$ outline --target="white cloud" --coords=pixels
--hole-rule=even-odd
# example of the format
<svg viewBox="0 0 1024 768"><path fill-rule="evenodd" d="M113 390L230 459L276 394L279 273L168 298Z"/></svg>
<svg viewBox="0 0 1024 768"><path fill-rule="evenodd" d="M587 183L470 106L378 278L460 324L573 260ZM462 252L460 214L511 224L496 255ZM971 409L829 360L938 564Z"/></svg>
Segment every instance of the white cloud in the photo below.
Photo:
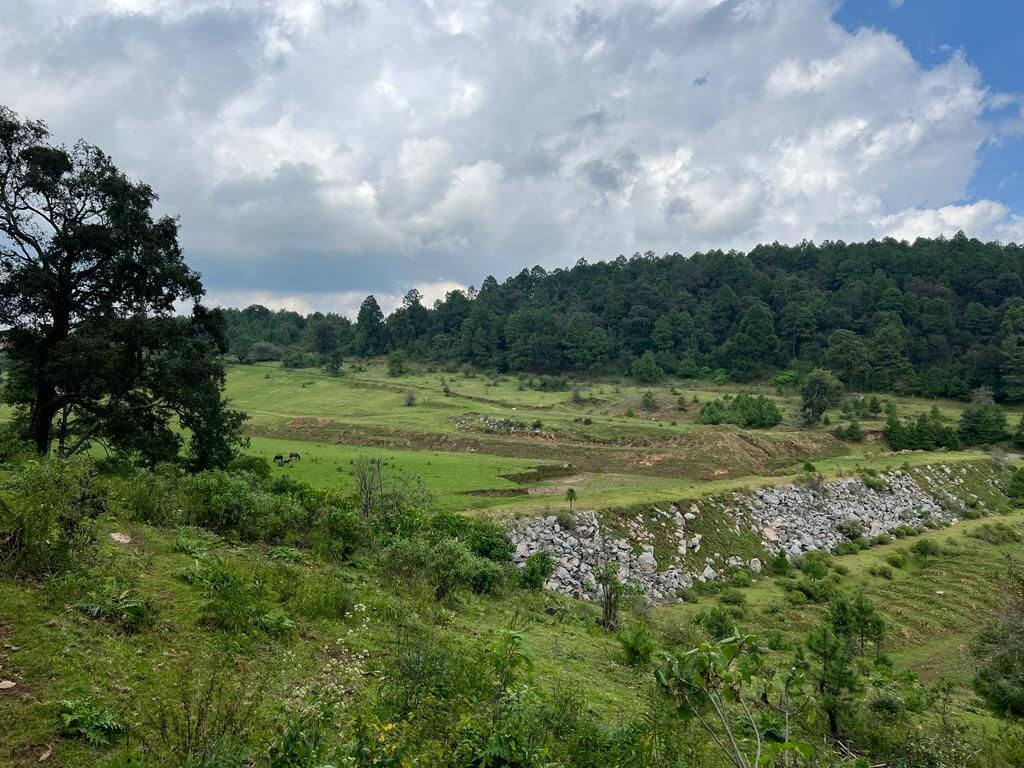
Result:
<svg viewBox="0 0 1024 768"><path fill-rule="evenodd" d="M759 241L948 234L962 228L983 238L1022 239L1021 214L996 200L966 198L985 143L1021 139L1018 97L990 92L961 51L930 70L919 65L896 37L873 29L850 33L832 20L833 0L584 0L571 6L531 0L398 0L386 4L355 0L35 0L0 7L0 94L24 115L46 118L60 138L89 137L160 192L162 209L181 214L184 245L217 301L239 304L258 298L269 305L351 310L368 291L396 304L409 285L477 284L490 272L500 277L535 263L552 266L640 251L746 248Z"/></svg>

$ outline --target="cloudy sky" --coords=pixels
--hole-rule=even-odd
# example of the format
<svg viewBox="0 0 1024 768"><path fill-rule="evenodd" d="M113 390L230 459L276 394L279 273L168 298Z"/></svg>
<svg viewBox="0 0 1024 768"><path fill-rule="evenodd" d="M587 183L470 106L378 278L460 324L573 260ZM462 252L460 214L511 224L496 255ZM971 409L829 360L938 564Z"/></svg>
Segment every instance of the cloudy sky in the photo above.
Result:
<svg viewBox="0 0 1024 768"><path fill-rule="evenodd" d="M758 241L932 235L963 230L986 239L1024 241L1024 127L1019 40L1024 14L1017 0L968 3L952 0L502 0L0 0L0 100L25 116L45 119L61 141L83 136L106 149L123 168L156 187L163 211L179 215L188 259L203 273L212 303L350 311L368 291L389 305L414 284L430 297L534 264L556 266L632 253L749 247Z"/></svg>

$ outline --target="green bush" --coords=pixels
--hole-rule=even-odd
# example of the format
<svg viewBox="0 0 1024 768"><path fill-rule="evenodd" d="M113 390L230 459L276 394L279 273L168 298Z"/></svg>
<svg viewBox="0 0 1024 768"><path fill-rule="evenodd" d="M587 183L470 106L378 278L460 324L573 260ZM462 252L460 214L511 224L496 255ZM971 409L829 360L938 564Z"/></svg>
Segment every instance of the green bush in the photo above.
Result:
<svg viewBox="0 0 1024 768"><path fill-rule="evenodd" d="M782 422L782 412L770 399L762 395L753 395L742 393L733 397L729 396L708 402L702 407L695 420L699 424L715 424L730 423L747 429L772 427Z"/></svg>
<svg viewBox="0 0 1024 768"><path fill-rule="evenodd" d="M180 487L179 498L186 522L224 534L237 534L253 505L253 491L249 483L244 479L226 472L214 470L183 477Z"/></svg>
<svg viewBox="0 0 1024 768"><path fill-rule="evenodd" d="M63 700L60 705L60 720L62 732L68 736L83 739L93 746L106 746L112 744L127 733L127 729L110 710L99 706L87 699Z"/></svg>
<svg viewBox="0 0 1024 768"><path fill-rule="evenodd" d="M719 595L719 601L725 604L730 605L743 606L746 602L746 596L738 589L729 587L731 588L723 589Z"/></svg>
<svg viewBox="0 0 1024 768"><path fill-rule="evenodd" d="M874 565L869 568L870 575L890 580L892 579L894 575L892 570L889 566L879 565Z"/></svg>
<svg viewBox="0 0 1024 768"><path fill-rule="evenodd" d="M912 553L922 559L938 556L942 553L942 549L937 543L930 539L922 538L917 540L911 545L910 550Z"/></svg>
<svg viewBox="0 0 1024 768"><path fill-rule="evenodd" d="M1016 530L1005 523L997 522L993 524L987 522L968 532L968 536L985 542L992 545L998 545L1014 543L1020 543L1024 537Z"/></svg>
<svg viewBox="0 0 1024 768"><path fill-rule="evenodd" d="M638 667L647 666L650 662L656 646L655 642L646 626L641 623L636 623L622 630L616 635L625 657L626 663L631 666Z"/></svg>
<svg viewBox="0 0 1024 768"><path fill-rule="evenodd" d="M371 535L370 529L364 517L355 509L329 506L320 510L310 535L310 541L313 551L321 558L342 562L350 560L356 552L367 544Z"/></svg>
<svg viewBox="0 0 1024 768"><path fill-rule="evenodd" d="M174 525L179 521L180 511L176 496L177 486L177 479L172 475L143 470L139 470L127 476L111 478L107 481L108 485L107 498L112 511L131 520L144 522L151 525L166 526Z"/></svg>
<svg viewBox="0 0 1024 768"><path fill-rule="evenodd" d="M90 486L90 474L85 463L59 460L37 461L25 461L5 483L6 492L0 499L0 572L37 577L66 570L76 564L94 539L94 521L102 507Z"/></svg>
<svg viewBox="0 0 1024 768"><path fill-rule="evenodd" d="M823 579L828 573L831 563L831 557L828 552L821 550L815 550L805 553L797 557L794 561L794 565L806 576L812 579Z"/></svg>
<svg viewBox="0 0 1024 768"><path fill-rule="evenodd" d="M908 558L905 552L894 552L887 555L885 559L890 566L900 569L905 568L908 562Z"/></svg>
<svg viewBox="0 0 1024 768"><path fill-rule="evenodd" d="M520 575L520 582L525 588L537 590L541 589L554 572L556 567L556 560L548 551L538 551L527 557Z"/></svg>
<svg viewBox="0 0 1024 768"><path fill-rule="evenodd" d="M697 620L712 639L719 640L733 635L736 627L735 619L731 611L725 605L714 605L697 615Z"/></svg>
<svg viewBox="0 0 1024 768"><path fill-rule="evenodd" d="M786 599L790 604L798 607L806 605L809 601L805 593L797 589L791 589L786 594Z"/></svg>
<svg viewBox="0 0 1024 768"><path fill-rule="evenodd" d="M158 612L152 601L142 596L137 588L123 585L115 580L108 579L99 587L90 591L83 597L72 604L73 608L93 618L117 625L126 633L135 633L152 625Z"/></svg>
<svg viewBox="0 0 1024 768"><path fill-rule="evenodd" d="M479 593L495 592L504 579L504 571L498 563L473 554L463 542L447 538L432 540L419 536L394 542L382 552L381 559L386 573L392 578L408 582L421 581L430 586L436 599L443 600L460 589L467 588Z"/></svg>
<svg viewBox="0 0 1024 768"><path fill-rule="evenodd" d="M262 632L272 636L285 636L293 630L294 624L287 614L272 602L265 582L253 573L244 573L218 559L213 559L198 564L194 569L191 580L202 588L199 611L203 624L231 633L244 635Z"/></svg>
<svg viewBox="0 0 1024 768"><path fill-rule="evenodd" d="M250 474L262 480L270 479L271 473L271 466L265 457L252 455L243 455L237 457L231 461L228 467L229 470L236 473L243 472Z"/></svg>

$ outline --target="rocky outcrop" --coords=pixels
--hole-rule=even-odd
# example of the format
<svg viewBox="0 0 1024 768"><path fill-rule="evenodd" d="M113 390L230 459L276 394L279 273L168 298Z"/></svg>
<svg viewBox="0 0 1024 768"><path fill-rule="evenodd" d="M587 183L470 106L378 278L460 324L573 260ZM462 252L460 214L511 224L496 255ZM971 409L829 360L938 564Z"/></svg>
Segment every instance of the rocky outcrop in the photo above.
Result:
<svg viewBox="0 0 1024 768"><path fill-rule="evenodd" d="M968 471L964 466L928 466L912 472L898 471L863 479L846 478L801 485L777 486L686 503L684 512L676 504L617 519L613 524L590 510L573 516L550 516L515 521L510 530L515 562L521 565L531 553L544 550L554 554L558 566L547 587L573 596L593 597L596 571L610 562L617 570L621 580L639 585L650 600L662 601L674 599L677 591L699 581L714 580L730 568L748 568L758 573L762 566L761 557L740 556L730 551L709 551L700 529L703 515L713 510L726 521L714 530L734 535L753 534L760 542L762 555L783 552L789 556L816 549L833 550L848 537L839 530L862 530L865 536L878 536L901 526L917 526L934 519L953 523L964 506L980 503L965 501L961 488ZM655 556L656 545L660 545L661 561Z"/></svg>

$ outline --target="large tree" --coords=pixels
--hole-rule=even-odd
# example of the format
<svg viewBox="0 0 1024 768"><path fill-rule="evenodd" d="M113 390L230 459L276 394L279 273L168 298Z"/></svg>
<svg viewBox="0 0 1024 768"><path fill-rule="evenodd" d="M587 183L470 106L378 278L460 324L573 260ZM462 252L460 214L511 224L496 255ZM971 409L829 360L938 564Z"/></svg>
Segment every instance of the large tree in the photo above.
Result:
<svg viewBox="0 0 1024 768"><path fill-rule="evenodd" d="M148 185L130 180L100 149L81 140L70 149L53 142L44 123L25 120L0 105L0 322L4 347L10 362L4 397L20 410L25 432L41 454L48 454L56 436L62 453L70 454L96 441L153 461L178 455L181 439L178 424L190 435L192 464L202 468L229 460L243 415L228 408L222 396L224 339L222 318L198 304L203 291L199 276L186 265L178 240L178 224L173 218L152 216L156 195ZM191 318L176 317L175 306L190 301L194 306Z"/></svg>

